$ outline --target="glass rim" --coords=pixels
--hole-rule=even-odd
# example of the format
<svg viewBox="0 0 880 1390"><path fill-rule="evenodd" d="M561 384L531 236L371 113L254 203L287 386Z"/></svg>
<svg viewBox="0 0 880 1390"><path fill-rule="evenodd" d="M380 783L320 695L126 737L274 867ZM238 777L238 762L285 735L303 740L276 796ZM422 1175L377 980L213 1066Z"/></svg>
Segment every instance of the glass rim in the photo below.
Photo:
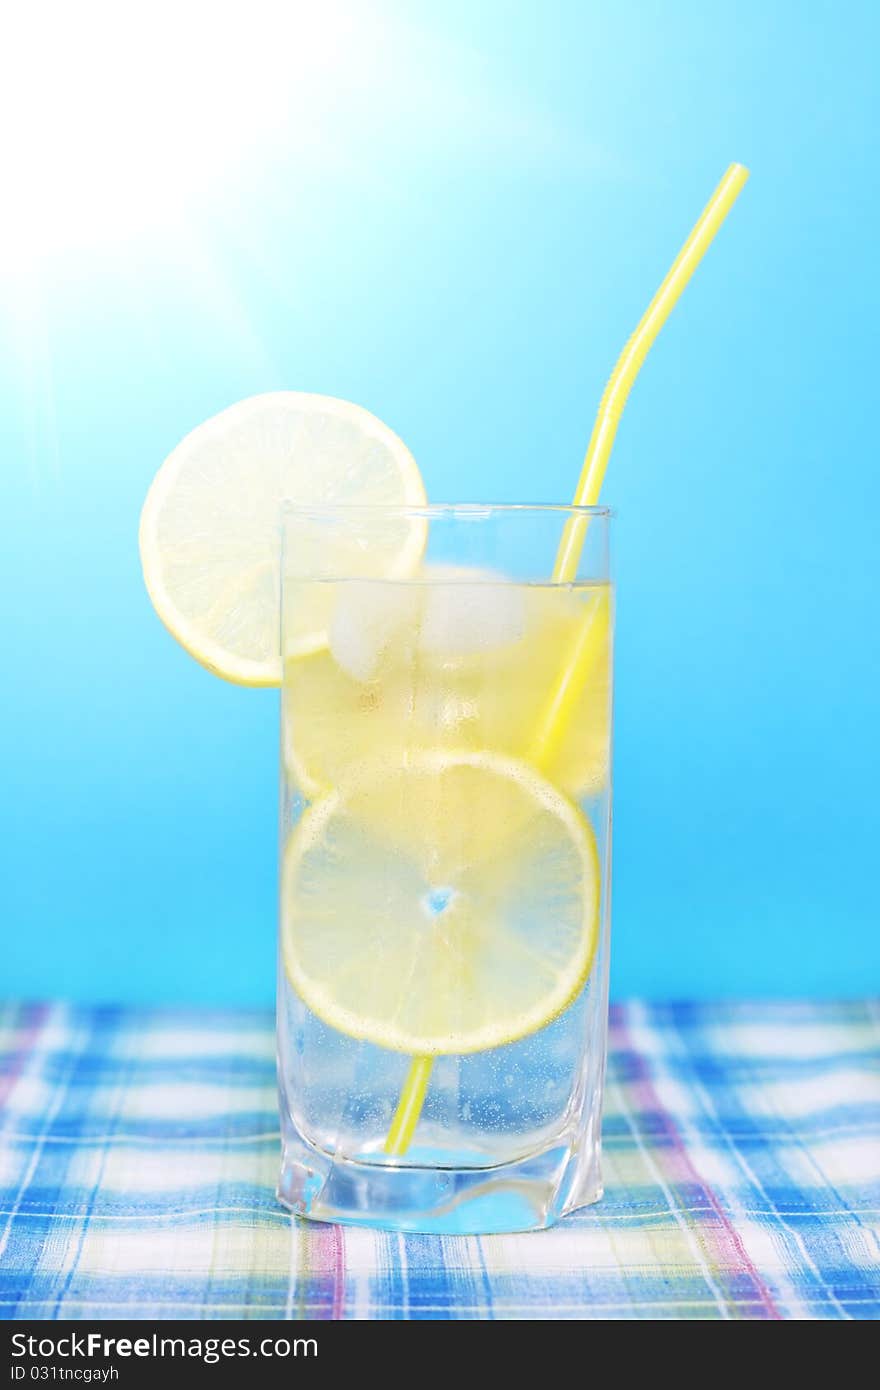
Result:
<svg viewBox="0 0 880 1390"><path fill-rule="evenodd" d="M385 515L431 519L485 520L496 514L547 513L591 519L613 519L617 514L612 507L605 505L588 506L571 504L469 502L456 503L442 502L418 504L402 503L301 503L285 498L281 504L282 516L322 517L363 515L368 516Z"/></svg>

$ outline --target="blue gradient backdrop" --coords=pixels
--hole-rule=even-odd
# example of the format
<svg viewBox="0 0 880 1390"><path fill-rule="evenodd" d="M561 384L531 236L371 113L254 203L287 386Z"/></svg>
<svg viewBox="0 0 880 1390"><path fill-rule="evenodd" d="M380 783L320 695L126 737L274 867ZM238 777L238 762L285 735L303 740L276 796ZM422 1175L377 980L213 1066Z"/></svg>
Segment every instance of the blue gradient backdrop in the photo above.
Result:
<svg viewBox="0 0 880 1390"><path fill-rule="evenodd" d="M373 4L371 30L382 37L380 70L318 113L314 142L285 129L192 211L188 253L169 229L129 244L61 251L27 271L5 267L0 392L0 574L2 698L0 993L14 995L249 1003L273 997L277 696L225 686L193 664L160 627L142 588L136 545L138 510L155 469L183 432L236 398L293 386L354 399L384 417L413 447L433 499L565 501L570 495L605 376L688 229L730 159L750 165L752 181L643 370L621 428L606 490L617 511L618 627L613 977L617 995L854 994L878 985L878 470L876 436L878 182L876 80L880 11L873 3L671 0L667 3Z"/></svg>

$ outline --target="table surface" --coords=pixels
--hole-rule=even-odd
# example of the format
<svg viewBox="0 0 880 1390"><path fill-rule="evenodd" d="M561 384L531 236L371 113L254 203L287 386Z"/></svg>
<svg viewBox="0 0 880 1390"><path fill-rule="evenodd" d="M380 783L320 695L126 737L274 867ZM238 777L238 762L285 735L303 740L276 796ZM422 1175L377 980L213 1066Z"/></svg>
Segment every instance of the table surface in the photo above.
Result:
<svg viewBox="0 0 880 1390"><path fill-rule="evenodd" d="M613 1008L604 1134L605 1199L544 1233L485 1237L408 1236L300 1222L279 1209L273 1194L279 1153L272 1018L268 1013L142 1010L10 1004L0 1008L0 1316L7 1318L663 1318L877 1318L880 1309L880 1004L852 1000L844 1003L621 1004Z"/></svg>

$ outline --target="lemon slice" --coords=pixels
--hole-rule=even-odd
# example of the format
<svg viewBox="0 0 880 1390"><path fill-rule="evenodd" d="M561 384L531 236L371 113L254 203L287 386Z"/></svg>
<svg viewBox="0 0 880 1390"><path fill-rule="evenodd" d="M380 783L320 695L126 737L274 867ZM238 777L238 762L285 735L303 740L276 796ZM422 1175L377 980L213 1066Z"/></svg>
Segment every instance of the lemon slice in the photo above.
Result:
<svg viewBox="0 0 880 1390"><path fill-rule="evenodd" d="M408 449L389 428L363 408L331 397L295 392L280 392L249 398L222 412L187 435L164 462L149 490L140 521L140 548L146 586L159 617L188 652L216 674L243 685L278 685L281 681L279 638L281 508L285 498L299 504L425 505L425 493L419 471ZM322 550L322 573L370 573L392 578L409 573L418 563L425 545L425 523L420 518L392 517L370 531L368 557L359 546L353 555L346 553L340 527L339 555ZM318 650L325 641L320 608L296 613L297 633L286 637L286 650Z"/></svg>
<svg viewBox="0 0 880 1390"><path fill-rule="evenodd" d="M289 981L311 1011L339 1032L411 1055L464 1054L510 1043L547 1025L575 999L589 976L598 936L600 884L596 843L589 823L575 805L524 763L495 754L437 751L396 762L382 758L353 769L348 780L306 810L287 843L282 866L282 955Z"/></svg>

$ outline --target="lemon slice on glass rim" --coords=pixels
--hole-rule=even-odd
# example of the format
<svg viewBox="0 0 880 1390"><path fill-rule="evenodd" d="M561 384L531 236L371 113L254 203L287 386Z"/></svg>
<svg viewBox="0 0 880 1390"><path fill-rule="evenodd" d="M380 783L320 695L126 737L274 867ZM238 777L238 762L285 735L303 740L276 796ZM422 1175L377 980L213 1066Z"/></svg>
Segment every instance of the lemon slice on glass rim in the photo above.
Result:
<svg viewBox="0 0 880 1390"><path fill-rule="evenodd" d="M423 507L427 499L421 477L410 451L386 425L362 407L328 396L288 391L255 396L223 410L187 435L166 459L150 487L141 516L139 539L145 582L155 609L170 632L196 660L224 679L250 686L281 685L282 668L279 638L281 508L286 499L300 506L337 504L400 507ZM398 514L370 532L369 572L389 578L407 575L418 566L426 542L425 519ZM315 609L299 608L287 650L316 651L324 647L323 615L317 593ZM341 527L333 541L340 551L321 555L324 573L349 574L352 563Z"/></svg>

